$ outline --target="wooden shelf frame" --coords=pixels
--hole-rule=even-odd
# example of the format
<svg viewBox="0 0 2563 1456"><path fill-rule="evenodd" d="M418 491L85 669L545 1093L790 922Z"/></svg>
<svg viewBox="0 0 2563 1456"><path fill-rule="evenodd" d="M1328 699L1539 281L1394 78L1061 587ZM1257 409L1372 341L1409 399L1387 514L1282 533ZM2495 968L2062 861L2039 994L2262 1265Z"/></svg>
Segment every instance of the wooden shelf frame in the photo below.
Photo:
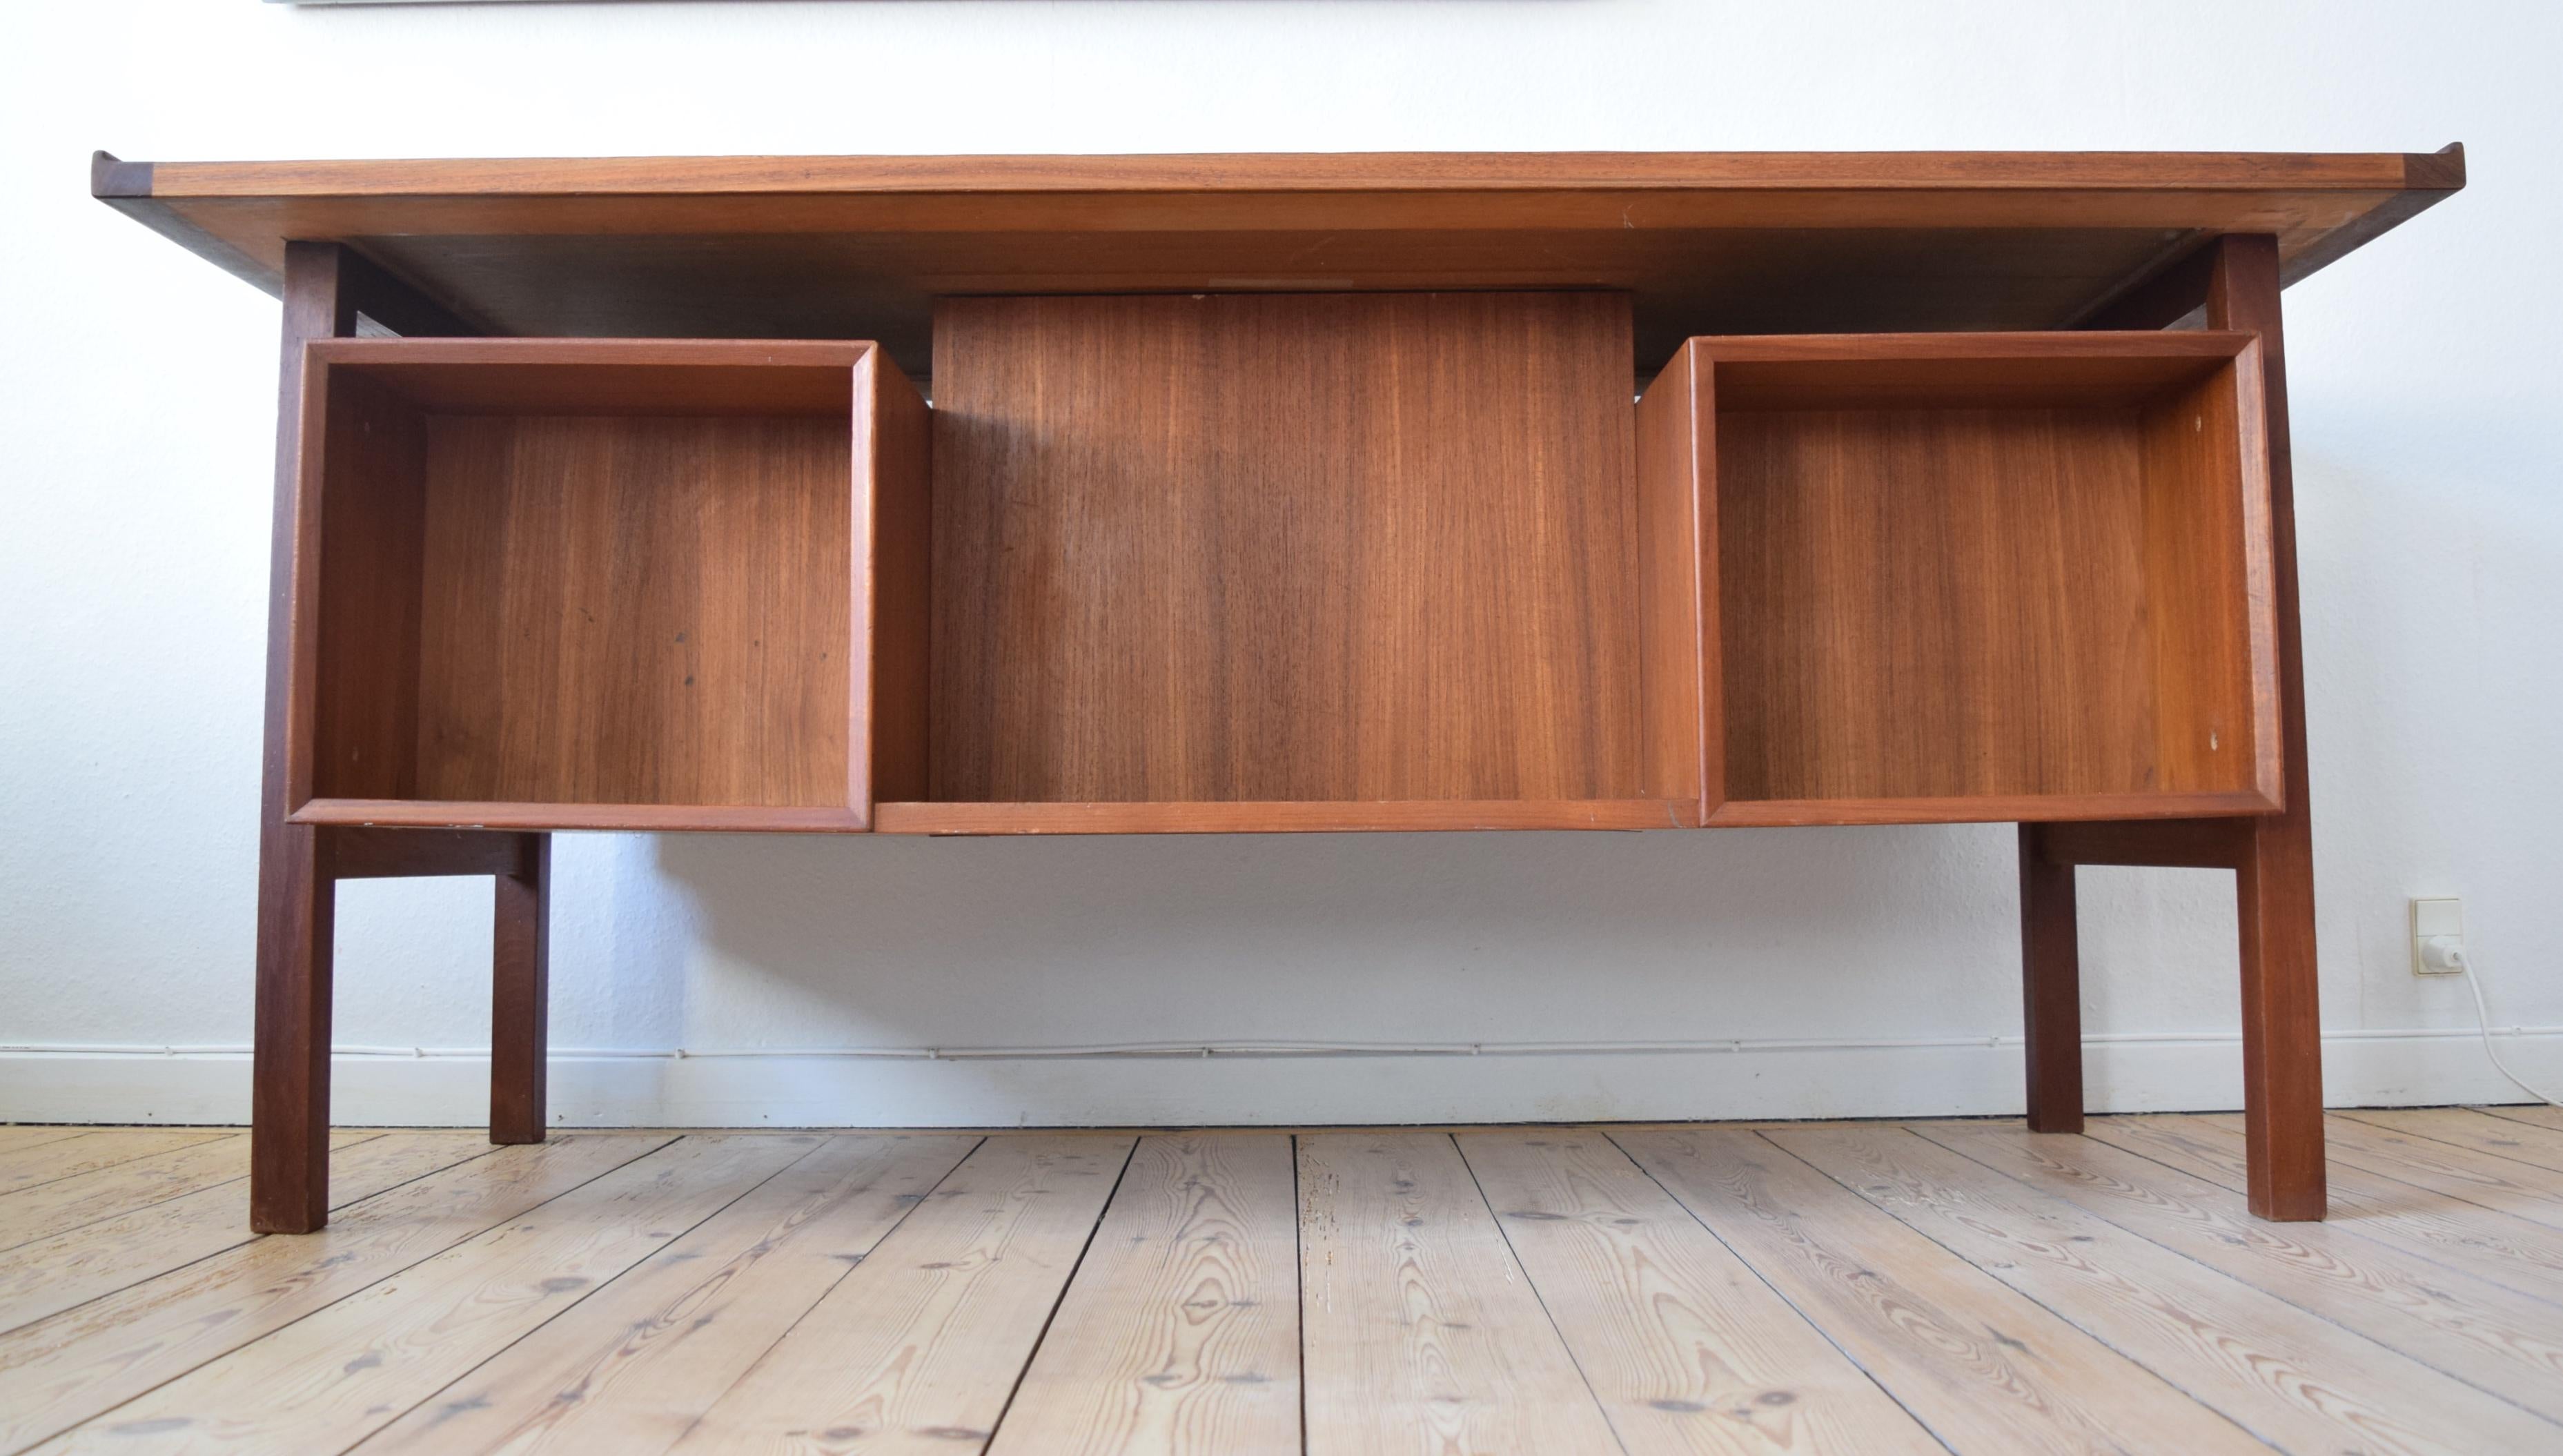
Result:
<svg viewBox="0 0 2563 1456"><path fill-rule="evenodd" d="M885 802L876 805L874 829L880 833L943 835L1384 832L1507 830L1632 831L1695 827L1695 806L1689 801L1667 799L1527 800L1453 800L1157 802Z"/></svg>
<svg viewBox="0 0 2563 1456"><path fill-rule="evenodd" d="M311 341L303 364L289 767L295 824L529 830L859 831L870 827L876 780L901 792L922 775L923 720L916 655L874 651L877 622L922 614L923 568L910 551L878 552L884 528L903 543L921 527L926 443L924 403L875 346L859 342L371 339Z"/></svg>
<svg viewBox="0 0 2563 1456"><path fill-rule="evenodd" d="M1699 505L1705 757L1701 822L1713 826L2116 820L2273 813L2283 806L2267 444L2258 340L2245 332L2139 331L1701 338L1688 343L1639 406L1650 470L1681 472Z"/></svg>
<svg viewBox="0 0 2563 1456"><path fill-rule="evenodd" d="M303 474L316 516L296 823L377 827L1034 834L1546 829L2147 819L2268 813L2282 807L2266 436L2255 338L2203 331L1798 336L1692 339L1633 411L1612 381L1627 322L1619 295L962 301L947 338L945 407L930 413L871 345L818 342L351 339L308 346ZM817 480L837 543L800 566L757 545L828 517L729 512L773 464L733 428L709 456L688 442L731 418L829 421L852 453ZM776 590L826 625L776 654L773 601ZM1412 439L1408 418L1491 439L1469 456ZM1525 783L1596 782L1591 797L1469 790L1526 774ZM1434 635L1490 615L1515 624L1475 651ZM755 632L757 655L697 684L696 667ZM1289 782L1315 791L1291 801L1234 789ZM695 492L663 521L650 492ZM595 790L668 785L655 800ZM1545 536L1548 557L1506 560Z"/></svg>

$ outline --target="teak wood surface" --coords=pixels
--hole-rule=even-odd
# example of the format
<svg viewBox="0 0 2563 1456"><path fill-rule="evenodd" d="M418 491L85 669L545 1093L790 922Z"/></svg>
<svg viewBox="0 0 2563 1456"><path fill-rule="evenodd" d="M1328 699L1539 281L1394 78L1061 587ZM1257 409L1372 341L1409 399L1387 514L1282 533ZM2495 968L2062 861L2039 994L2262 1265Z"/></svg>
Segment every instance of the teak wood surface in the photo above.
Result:
<svg viewBox="0 0 2563 1456"><path fill-rule="evenodd" d="M1653 385L1640 413L1661 440L1650 466L1680 471L1711 524L1701 556L1706 674L1718 682L1703 720L1722 740L1707 787L1706 821L1719 824L2112 818L2270 812L2281 798L2267 448L2257 341L2239 333L1841 335L1698 339Z"/></svg>
<svg viewBox="0 0 2563 1456"><path fill-rule="evenodd" d="M294 811L304 822L530 828L640 828L684 822L657 809L700 808L722 827L866 828L877 762L904 789L919 780L924 707L914 691L921 662L867 650L883 603L902 622L920 621L923 567L912 549L923 504L924 405L870 345L824 343L349 339L309 345L302 508L318 517L317 589L300 628L314 638L307 784ZM887 575L875 567L877 522L886 513L896 538ZM873 739L877 672L896 683Z"/></svg>
<svg viewBox="0 0 2563 1456"><path fill-rule="evenodd" d="M2555 1450L2563 1432L2563 1116L2505 1107L2347 1112L2330 1118L2343 1208L2333 1224L2276 1228L2250 1216L2241 1129L2214 1114L2092 1118L2087 1137L2037 1135L2013 1120L1515 1128L960 1134L584 1132L497 1149L459 1132L347 1133L338 1219L313 1237L254 1237L241 1230L243 1140L229 1131L30 1129L0 1139L0 1452L302 1452L650 1456L675 1450L989 1452L989 1456L1294 1456L1367 1452L1666 1456L1961 1456L2288 1451L2453 1456Z"/></svg>
<svg viewBox="0 0 2563 1456"><path fill-rule="evenodd" d="M852 158L93 164L94 194L286 300L262 818L253 1225L304 1232L327 1218L331 907L338 878L494 874L493 1137L541 1138L548 844L553 828L995 833L1551 828L2018 820L2033 1127L2080 1124L2075 864L2208 865L2237 875L2247 1108L2233 1132L2255 1214L2308 1220L2325 1212L2309 794L2279 290L2464 186L2462 149L2426 155L1906 153ZM1766 1217L1814 1185L1727 1180L1735 1217ZM933 411L889 360L930 381Z"/></svg>
<svg viewBox="0 0 2563 1456"><path fill-rule="evenodd" d="M1902 152L1835 153L1449 153L656 158L211 162L95 161L94 194L231 271L275 293L287 239L336 242L398 275L476 333L533 335L879 338L914 378L928 368L933 300L956 295L1599 289L1631 294L1639 366L1652 371L1693 334L2053 327L2076 324L2217 234L2266 233L2278 239L2285 282L2308 275L2464 185L2464 155L2457 146L2431 154Z"/></svg>
<svg viewBox="0 0 2563 1456"><path fill-rule="evenodd" d="M937 314L931 798L961 802L1608 800L1652 797L1642 736L1637 528L1625 297L1565 294L951 300Z"/></svg>

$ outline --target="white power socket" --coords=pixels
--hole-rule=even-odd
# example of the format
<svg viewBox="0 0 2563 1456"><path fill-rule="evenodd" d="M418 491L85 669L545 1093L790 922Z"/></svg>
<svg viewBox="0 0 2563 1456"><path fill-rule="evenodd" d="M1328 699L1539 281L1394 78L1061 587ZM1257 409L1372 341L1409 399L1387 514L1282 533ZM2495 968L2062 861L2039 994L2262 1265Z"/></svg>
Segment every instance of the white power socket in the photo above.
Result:
<svg viewBox="0 0 2563 1456"><path fill-rule="evenodd" d="M2410 901L2412 943L2412 969L2419 975L2460 974L2467 968L2461 901L2456 898L2417 898Z"/></svg>

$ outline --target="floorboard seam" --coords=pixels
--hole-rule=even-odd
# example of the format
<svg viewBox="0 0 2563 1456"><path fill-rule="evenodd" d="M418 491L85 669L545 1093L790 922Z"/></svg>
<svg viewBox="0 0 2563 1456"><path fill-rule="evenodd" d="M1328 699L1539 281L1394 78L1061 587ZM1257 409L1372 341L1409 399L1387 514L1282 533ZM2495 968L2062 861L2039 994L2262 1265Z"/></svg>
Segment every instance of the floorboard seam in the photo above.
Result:
<svg viewBox="0 0 2563 1456"><path fill-rule="evenodd" d="M1610 1133L1604 1133L1606 1140L1644 1176L1657 1185L1673 1203L1722 1247L1779 1301L1840 1354L1936 1443L1953 1456L1957 1456L1957 1448L1917 1412L1912 1409L1891 1386L1854 1352L1838 1341L1833 1333L1775 1284L1754 1262L1727 1240Z"/></svg>
<svg viewBox="0 0 2563 1456"><path fill-rule="evenodd" d="M818 1151L828 1141L823 1138L808 1150L745 1186L739 1192L686 1226L661 1245L595 1285L541 1321L536 1323L450 1380L438 1386L344 1448L340 1452L352 1451L485 1367L541 1331L680 1242L690 1233ZM602 1178L667 1149L690 1135L682 1135L596 1175ZM567 1197L597 1180L592 1178L509 1217L525 1217L560 1197ZM448 1247L457 1247L488 1232L487 1227Z"/></svg>
<svg viewBox="0 0 2563 1456"><path fill-rule="evenodd" d="M488 1144L481 1145L454 1160L398 1180L357 1199L333 1206L330 1211L333 1215L343 1211L349 1211L398 1189L492 1155L505 1144ZM378 1139L368 1139L348 1146L359 1146ZM273 1237L277 1235L260 1235L257 1237Z"/></svg>
<svg viewBox="0 0 2563 1456"><path fill-rule="evenodd" d="M239 1175L180 1190L139 1203L124 1206L91 1219L6 1245L0 1245L0 1254L5 1254L32 1244L59 1237L217 1188L246 1180L251 1175L245 1170ZM376 1134L331 1149L333 1153L371 1142L384 1135ZM170 1156L194 1149L189 1147L156 1154L146 1154L144 1159L129 1159L123 1166L155 1156ZM193 1144L198 1147L210 1144Z"/></svg>
<svg viewBox="0 0 2563 1456"><path fill-rule="evenodd" d="M2490 1277L2446 1262L2435 1251L2433 1241L2415 1236L2415 1247L2405 1248L2374 1236L2351 1220L2325 1220L2326 1225L2337 1227L2361 1241L2434 1264L2452 1274L2477 1279ZM2355 1170L2407 1188L2422 1202L2433 1199L2463 1204L2468 1215L2517 1223L2530 1230L2543 1228L2513 1215L2440 1193L2421 1185L2356 1164L2345 1164ZM2241 1195L2248 1191L2211 1164L2201 1162L2212 1171L2193 1174L2138 1147L2096 1137L2094 1141ZM2541 1292L2512 1288L2512 1293L2563 1309L2562 1305Z"/></svg>
<svg viewBox="0 0 2563 1456"><path fill-rule="evenodd" d="M1456 1135L1446 1135L1471 1180L1517 1269L1521 1272L1524 1286L1530 1291L1557 1339L1561 1350L1567 1356L1624 1456L1628 1456L1627 1439L1620 1431L1609 1404L1600 1395L1583 1363L1563 1331L1512 1241L1501 1216L1494 1208Z"/></svg>
<svg viewBox="0 0 2563 1456"><path fill-rule="evenodd" d="M2155 1380L2272 1450L2285 1451L2278 1441L2197 1393L2056 1306L1995 1274L1897 1210L1879 1203L1826 1169L1757 1132L1756 1136L1779 1152L1794 1159L1958 1262L2018 1296ZM2249 1285L2211 1267L2207 1272L2249 1289ZM2033 1195L2053 1197L2025 1184L2025 1189ZM2080 1205L2068 1202L2068 1206L2080 1211Z"/></svg>
<svg viewBox="0 0 2563 1456"><path fill-rule="evenodd" d="M2518 1110L2552 1110L2554 1105L2538 1103L2522 1103L2505 1105L2487 1105L2472 1107L2467 1109L2504 1122L2551 1132L2558 1130L2553 1123L2514 1116Z"/></svg>
<svg viewBox="0 0 2563 1456"><path fill-rule="evenodd" d="M749 1361L729 1384L712 1396L677 1436L662 1450L672 1450L683 1444L710 1413L741 1383L851 1276L878 1251L932 1194L989 1142L989 1135L980 1135L926 1190L914 1198L882 1232L865 1253L865 1259L845 1268L798 1314L754 1359Z"/></svg>
<svg viewBox="0 0 2563 1456"><path fill-rule="evenodd" d="M244 1230L242 1237L235 1242L207 1252L198 1257L156 1272L131 1284L121 1285L61 1309L15 1326L0 1327L0 1337L5 1337L72 1314L101 1300L108 1299L180 1273L212 1259L217 1258L246 1246L277 1235L259 1234ZM464 1165L496 1150L497 1145L493 1144L479 1151L470 1154L411 1178L405 1179L345 1204L342 1208L351 1210L363 1204L424 1177L432 1176ZM75 1229L63 1231L67 1233L79 1231ZM95 1225L81 1225L85 1228ZM113 1216L120 1217L125 1215L119 1214ZM341 1210L333 1209L333 1213Z"/></svg>
<svg viewBox="0 0 2563 1456"><path fill-rule="evenodd" d="M2476 1155L2514 1163L2548 1176L2563 1174L2563 1168L2464 1143L2429 1132L2386 1123L2379 1123L2351 1112L2333 1112L2328 1117L2351 1123L2375 1133L2417 1140ZM2470 1112L2464 1109L2429 1109L2421 1111L2442 1111ZM2534 1189L2521 1189L2528 1192L2539 1191Z"/></svg>
<svg viewBox="0 0 2563 1456"><path fill-rule="evenodd" d="M2495 1153L2489 1148L2474 1148L2452 1139L2441 1139L2433 1133L2418 1133L2407 1128L2398 1128L2390 1123L2368 1123L2365 1118L2344 1118L2338 1113L2332 1113L2332 1118L2340 1118L2341 1123L2354 1123L2370 1133L2383 1133L2391 1139L2413 1139L2461 1153L2471 1153L2479 1158L2497 1158L2505 1163L2515 1163L2525 1169L2549 1176L2563 1173L2563 1169L2551 1169L2543 1163L2533 1163L2525 1158L2515 1158L2507 1153ZM2460 1202L2473 1202L2474 1207L2485 1207L2506 1217L2518 1217L2524 1223L2535 1223L2535 1220L2486 1202L2478 1202L2459 1192L2448 1192L2444 1189L2429 1189L2442 1197L2452 1197ZM2538 1199L2552 1199L2556 1195L2522 1184L2505 1184L2513 1192L2519 1192ZM2462 1169L2441 1176L2475 1176L2475 1174L2467 1174ZM2384 1158L2384 1153L2367 1153L2372 1158ZM2540 1223L2536 1228L2556 1228L2549 1223ZM2554 1231L2558 1238L2563 1238L2563 1227ZM2351 1166L2366 1166L2366 1163L2350 1163Z"/></svg>
<svg viewBox="0 0 2563 1456"><path fill-rule="evenodd" d="M407 1272L407 1268L415 1268L417 1263L425 1263L426 1259L436 1257L487 1232L489 1227L494 1227L502 1219L458 1239L454 1243L425 1256L411 1265L384 1275L382 1279L378 1279L345 1294L325 1305L320 1306L262 1334L256 1339L208 1356L207 1358L182 1370L173 1372L143 1389L136 1391L114 1405L53 1433L44 1439L49 1441L56 1439L69 1432L83 1429L95 1425L110 1416L115 1412L136 1401L145 1397L170 1383L183 1378L217 1361L249 1349L334 1307L348 1299L355 1297L389 1279L399 1277ZM493 1144L483 1151L457 1160L418 1176L425 1177L473 1162L497 1150L497 1145ZM224 1249L205 1255L206 1259L214 1258L239 1248L245 1244L269 1238L286 1237L299 1237L296 1235L254 1235L238 1244L228 1245ZM397 1188L419 1180L418 1178L410 1178L386 1188L375 1194L369 1194L366 1198L355 1200L346 1206L350 1208L354 1207L390 1192ZM645 1150L623 1164L617 1164L616 1167L629 1165L629 1163L658 1150L658 1146ZM565 1196L595 1179L591 1178L583 1181L557 1196ZM595 1175L600 1177L615 1170L615 1168L607 1168ZM178 1267L182 1269L204 1261L200 1259ZM156 1279L178 1271L174 1269L152 1277ZM139 1286L124 1286L125 1290ZM146 1280L138 1283L147 1284L151 1280ZM102 1295L99 1298L106 1298L111 1296ZM363 1439L370 1439L370 1433ZM663 1144L659 1147L663 1147L669 1144ZM75 1305L74 1309L81 1308ZM55 1318L49 1315L48 1319Z"/></svg>
<svg viewBox="0 0 2563 1456"><path fill-rule="evenodd" d="M1006 1397L990 1427L986 1439L976 1448L984 1452L996 1440L1033 1364L1038 1357L1069 1292L1084 1262L1102 1223L1109 1214L1132 1161L1140 1139L1133 1136L1122 1165L1088 1229L1078 1254L1044 1318L1042 1326L1009 1386Z"/></svg>
<svg viewBox="0 0 2563 1456"><path fill-rule="evenodd" d="M2284 1294L2254 1281L2241 1279L2180 1249L2156 1239L2139 1229L2122 1223L2105 1213L2066 1197L2066 1202L2120 1231L2199 1266L2213 1273L2267 1296L2316 1319L2347 1336L2433 1371L2538 1418L2559 1424L2553 1417L2525 1406L2498 1391L2479 1385L2460 1371L2448 1369L2428 1358L2384 1342L2339 1322L2323 1310L2299 1303ZM1930 1137L1919 1127L1907 1127L1909 1131L1932 1144L1986 1168L1995 1175L2005 1177L2034 1191L2045 1191L2000 1167L1974 1155L1961 1147L1954 1146ZM2470 1278L2463 1271L2451 1270L2448 1272ZM2102 1143L2104 1146L2117 1147L2118 1144ZM2172 1168L2175 1173L2184 1170Z"/></svg>
<svg viewBox="0 0 2563 1456"><path fill-rule="evenodd" d="M72 1178L104 1171L153 1157L196 1149L225 1141L225 1134L209 1131L208 1136L177 1147L119 1157L93 1167L78 1169L0 1191L0 1211L5 1211L8 1198ZM53 1141L11 1150L22 1151L37 1147L54 1145Z"/></svg>
<svg viewBox="0 0 2563 1456"><path fill-rule="evenodd" d="M1295 1349L1298 1362L1298 1446L1301 1456L1309 1456L1307 1362L1305 1289L1304 1202L1300 1180L1299 1134L1287 1134L1292 1179L1292 1210Z"/></svg>

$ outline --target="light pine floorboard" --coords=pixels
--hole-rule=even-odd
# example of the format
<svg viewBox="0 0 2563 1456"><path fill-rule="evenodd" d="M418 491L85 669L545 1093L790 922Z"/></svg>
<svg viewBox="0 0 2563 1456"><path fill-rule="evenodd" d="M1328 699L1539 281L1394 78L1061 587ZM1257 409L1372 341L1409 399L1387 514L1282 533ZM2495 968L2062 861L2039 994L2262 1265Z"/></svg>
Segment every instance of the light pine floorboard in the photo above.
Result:
<svg viewBox="0 0 2563 1456"><path fill-rule="evenodd" d="M1947 1251L1756 1133L1710 1129L1621 1135L1616 1142L1837 1342L1943 1442L1960 1452L2122 1453L2135 1451L2258 1452L2266 1445L2129 1357L1969 1262Z"/></svg>
<svg viewBox="0 0 2563 1456"><path fill-rule="evenodd" d="M2238 1125L2219 1115L2091 1119L2088 1136L2030 1135L2018 1120L1581 1128L985 1135L578 1133L502 1149L466 1131L339 1134L330 1225L311 1236L251 1236L238 1131L0 1127L0 1451L417 1452L993 1452L998 1456L1350 1453L1653 1456L1657 1453L2563 1452L2563 1228L2534 1215L2563 1192L2563 1118L2494 1107L2335 1114L2330 1222L2269 1225L2247 1214Z"/></svg>
<svg viewBox="0 0 2563 1456"><path fill-rule="evenodd" d="M249 1170L249 1144L246 1136L231 1134L208 1139L190 1137L141 1156L115 1161L0 1196L0 1250L23 1245L127 1211L246 1178ZM333 1137L333 1148L351 1145L381 1136L367 1133L341 1133ZM137 1135L158 1142L156 1134Z"/></svg>
<svg viewBox="0 0 2563 1456"><path fill-rule="evenodd" d="M2441 1108L2401 1110L2355 1110L2338 1116L2408 1136L2429 1139L2524 1162L2552 1171L2563 1171L2563 1129L2523 1124L2469 1109Z"/></svg>
<svg viewBox="0 0 2563 1456"><path fill-rule="evenodd" d="M1572 1128L1468 1132L1458 1138L1463 1153L1519 1261L1629 1453L1758 1453L1763 1456L1811 1450L1935 1454L1944 1448L1868 1375L1601 1133Z"/></svg>
<svg viewBox="0 0 2563 1456"><path fill-rule="evenodd" d="M24 1243L0 1253L0 1332L36 1321L250 1241L247 1177L243 1177ZM467 1135L439 1131L365 1137L333 1152L332 1206L355 1202L487 1151L487 1144Z"/></svg>
<svg viewBox="0 0 2563 1456"><path fill-rule="evenodd" d="M0 1144L0 1199L23 1189L161 1153L238 1137L221 1130L180 1129L163 1131L86 1133L67 1138L31 1140L15 1146Z"/></svg>
<svg viewBox="0 0 2563 1456"><path fill-rule="evenodd" d="M1292 1456L1301 1449L1295 1177L1289 1137L1190 1134L1142 1138L990 1448L999 1456L1092 1456L1131 1451Z"/></svg>
<svg viewBox="0 0 2563 1456"><path fill-rule="evenodd" d="M592 1181L527 1213L158 1387L38 1449L49 1452L264 1450L301 1452L343 1448L462 1375L810 1150L816 1140L739 1136L684 1139Z"/></svg>
<svg viewBox="0 0 2563 1456"><path fill-rule="evenodd" d="M513 1453L609 1451L628 1456L664 1452L815 1304L870 1253L980 1142L974 1137L854 1135L836 1137L574 1307L420 1404L360 1447L365 1453L504 1450Z"/></svg>
<svg viewBox="0 0 2563 1456"><path fill-rule="evenodd" d="M666 1138L603 1134L560 1135L543 1145L490 1149L472 1135L441 1134L455 1160L444 1168L338 1210L323 1230L305 1237L251 1239L178 1269L64 1311L0 1341L0 1450L15 1450L64 1431L418 1263L666 1144Z"/></svg>
<svg viewBox="0 0 2563 1456"><path fill-rule="evenodd" d="M2554 1419L2563 1419L2563 1310L2498 1283L2463 1273L2393 1240L2373 1239L2353 1211L2319 1223L2269 1223L2250 1216L2244 1192L2092 1138L2036 1135L2014 1122L1919 1124L1911 1131L2031 1187L2054 1194L2168 1249L2287 1301L2319 1317Z"/></svg>
<svg viewBox="0 0 2563 1456"><path fill-rule="evenodd" d="M835 1285L689 1432L679 1451L944 1452L984 1450L1135 1144L1128 1137L1019 1136L989 1139L945 1178L857 1269Z"/></svg>
<svg viewBox="0 0 2563 1456"><path fill-rule="evenodd" d="M1901 1129L1775 1129L1765 1136L1960 1258L1992 1275L2279 1449L2467 1456L2484 1448L2528 1450L2563 1437L2562 1427L2231 1277Z"/></svg>
<svg viewBox="0 0 2563 1456"><path fill-rule="evenodd" d="M2421 1186L2446 1197L2470 1202L2563 1232L2563 1172L2417 1134L2409 1134L2345 1116L2326 1120L2330 1159ZM2220 1114L2204 1121L2240 1132L2240 1121Z"/></svg>
<svg viewBox="0 0 2563 1456"><path fill-rule="evenodd" d="M2548 1228L2412 1183L2374 1172L2343 1159L2335 1142L2328 1166L2331 1222L2557 1305L2563 1305L2563 1242ZM2246 1187L2244 1136L2240 1128L2195 1117L2148 1116L2108 1120L2091 1126L2089 1136L2242 1190Z"/></svg>
<svg viewBox="0 0 2563 1456"><path fill-rule="evenodd" d="M2477 1110L2487 1116L2563 1132L2563 1108L2541 1104L2487 1106Z"/></svg>
<svg viewBox="0 0 2563 1456"><path fill-rule="evenodd" d="M1319 1135L1299 1138L1303 1374L1307 1387L1305 1439L1309 1454L1611 1452L1619 1448L1600 1403L1515 1259L1450 1135L1388 1132Z"/></svg>

